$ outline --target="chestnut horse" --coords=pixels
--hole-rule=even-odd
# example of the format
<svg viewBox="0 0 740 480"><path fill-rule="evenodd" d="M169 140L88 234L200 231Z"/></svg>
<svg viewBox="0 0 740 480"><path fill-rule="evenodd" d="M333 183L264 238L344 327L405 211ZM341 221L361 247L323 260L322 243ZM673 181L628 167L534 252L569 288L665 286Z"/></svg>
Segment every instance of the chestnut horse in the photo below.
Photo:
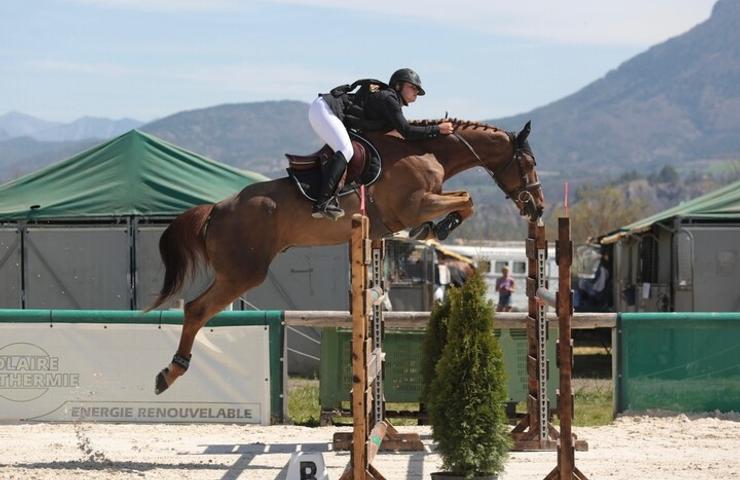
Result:
<svg viewBox="0 0 740 480"><path fill-rule="evenodd" d="M352 215L360 209L359 195L352 194L342 197L341 205L348 214L337 221L311 218L311 203L300 194L288 177L249 185L237 194L218 203L194 207L179 215L162 234L159 246L165 269L164 283L159 296L149 310L157 308L179 291L198 260L207 262L214 274L213 283L198 297L185 306L184 319L179 346L171 363L157 375L155 392L160 394L187 370L196 334L212 316L221 311L246 291L262 283L275 256L290 247L340 244L349 241ZM371 133L366 135L382 156L383 172L379 181L367 189L369 202L374 204L376 214L375 225L383 225L385 232L371 231L373 237L414 227L418 237L433 237L436 231L432 223L436 219L457 217L452 226L473 215L473 204L468 192L442 192L443 183L454 175L477 166L483 167L530 221L536 221L543 213L544 199L535 168L535 159L527 141L529 122L520 133L507 132L484 124L453 119L454 133L433 139L410 142L392 134ZM424 121L415 123L436 124L440 121Z"/></svg>

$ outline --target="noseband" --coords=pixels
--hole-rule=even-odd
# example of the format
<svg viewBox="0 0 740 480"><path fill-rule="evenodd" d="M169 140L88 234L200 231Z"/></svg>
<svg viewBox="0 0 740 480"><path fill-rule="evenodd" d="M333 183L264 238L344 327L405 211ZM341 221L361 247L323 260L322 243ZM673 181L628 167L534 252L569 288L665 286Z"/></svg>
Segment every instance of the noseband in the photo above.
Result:
<svg viewBox="0 0 740 480"><path fill-rule="evenodd" d="M531 191L540 187L541 185L539 181L531 183L528 182L524 154L526 153L535 158L531 152L517 141L516 136L513 132L506 132L510 140L515 147L513 156L506 164L493 171L484 163L471 144L455 131L453 134L473 155L481 167L486 171L505 194L507 198L515 199L521 202L525 205L530 202L536 207L534 197ZM511 167L512 164L516 164L519 170L520 185L509 191L499 179L500 175Z"/></svg>

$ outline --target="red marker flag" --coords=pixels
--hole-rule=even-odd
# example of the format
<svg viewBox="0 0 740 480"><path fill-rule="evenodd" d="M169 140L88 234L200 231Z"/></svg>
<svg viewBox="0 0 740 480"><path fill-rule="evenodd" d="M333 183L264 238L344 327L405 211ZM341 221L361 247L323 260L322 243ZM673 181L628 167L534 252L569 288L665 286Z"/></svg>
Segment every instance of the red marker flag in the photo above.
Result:
<svg viewBox="0 0 740 480"><path fill-rule="evenodd" d="M365 185L361 185L360 188L360 211L363 216L366 215L365 198Z"/></svg>

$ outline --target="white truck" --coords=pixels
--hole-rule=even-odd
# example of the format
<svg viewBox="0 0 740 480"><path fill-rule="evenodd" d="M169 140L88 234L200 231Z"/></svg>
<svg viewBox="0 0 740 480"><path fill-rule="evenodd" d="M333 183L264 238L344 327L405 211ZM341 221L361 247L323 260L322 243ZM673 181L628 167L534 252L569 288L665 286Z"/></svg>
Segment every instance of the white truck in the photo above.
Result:
<svg viewBox="0 0 740 480"><path fill-rule="evenodd" d="M495 289L496 281L501 275L501 270L506 265L509 269L510 275L515 283L515 289L512 295L512 311L528 311L528 300L526 294L526 280L528 272L528 264L524 242L492 242L484 245L443 245L448 249L471 258L475 260L484 275L487 286L487 296L495 306L498 301L498 295ZM548 248L548 255L545 267L545 272L550 285L557 285L558 269L555 260L554 244Z"/></svg>

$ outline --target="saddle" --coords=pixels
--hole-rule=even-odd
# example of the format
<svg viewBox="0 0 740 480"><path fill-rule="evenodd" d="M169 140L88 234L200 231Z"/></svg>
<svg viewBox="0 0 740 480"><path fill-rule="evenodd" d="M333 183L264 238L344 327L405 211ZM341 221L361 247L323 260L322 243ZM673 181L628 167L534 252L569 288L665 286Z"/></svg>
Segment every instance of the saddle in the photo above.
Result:
<svg viewBox="0 0 740 480"><path fill-rule="evenodd" d="M338 197L344 196L351 193L361 185L369 186L377 182L382 172L381 158L379 153L369 141L354 132L349 131L352 143L354 154L340 183L336 193ZM316 200L321 184L321 165L331 157L334 152L328 145L324 145L321 149L312 154L303 156L291 154L285 154L289 161L289 166L287 170L289 176L294 182L303 196L312 201Z"/></svg>

